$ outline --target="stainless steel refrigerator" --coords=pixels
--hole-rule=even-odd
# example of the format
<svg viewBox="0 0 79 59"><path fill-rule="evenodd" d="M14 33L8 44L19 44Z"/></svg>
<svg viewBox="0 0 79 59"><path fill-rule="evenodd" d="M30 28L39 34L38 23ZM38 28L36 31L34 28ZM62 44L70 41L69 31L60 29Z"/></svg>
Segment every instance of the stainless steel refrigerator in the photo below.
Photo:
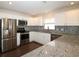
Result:
<svg viewBox="0 0 79 59"><path fill-rule="evenodd" d="M1 19L1 51L3 52L16 48L17 46L16 33L16 20L14 19L10 19L5 18Z"/></svg>
<svg viewBox="0 0 79 59"><path fill-rule="evenodd" d="M1 32L1 18L0 21L0 51L1 49L1 35L2 37Z"/></svg>

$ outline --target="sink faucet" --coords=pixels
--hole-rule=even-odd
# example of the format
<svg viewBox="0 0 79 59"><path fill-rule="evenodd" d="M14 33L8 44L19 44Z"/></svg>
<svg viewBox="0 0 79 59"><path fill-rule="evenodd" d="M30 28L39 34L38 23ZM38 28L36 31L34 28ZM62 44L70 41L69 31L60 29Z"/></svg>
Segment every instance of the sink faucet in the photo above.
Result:
<svg viewBox="0 0 79 59"><path fill-rule="evenodd" d="M47 28L49 31L49 26Z"/></svg>

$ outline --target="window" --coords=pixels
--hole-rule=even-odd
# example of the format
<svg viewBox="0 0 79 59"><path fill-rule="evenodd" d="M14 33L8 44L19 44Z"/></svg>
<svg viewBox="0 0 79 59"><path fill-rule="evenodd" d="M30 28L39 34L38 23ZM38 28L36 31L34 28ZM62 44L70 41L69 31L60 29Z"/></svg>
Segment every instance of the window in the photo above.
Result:
<svg viewBox="0 0 79 59"><path fill-rule="evenodd" d="M55 19L54 18L52 19L47 19L44 23L44 29L55 29Z"/></svg>

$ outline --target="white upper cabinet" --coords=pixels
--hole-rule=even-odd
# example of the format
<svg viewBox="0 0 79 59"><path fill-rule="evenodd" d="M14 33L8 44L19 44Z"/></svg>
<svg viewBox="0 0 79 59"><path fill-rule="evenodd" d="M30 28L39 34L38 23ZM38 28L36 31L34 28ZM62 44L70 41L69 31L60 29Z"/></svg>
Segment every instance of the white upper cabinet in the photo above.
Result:
<svg viewBox="0 0 79 59"><path fill-rule="evenodd" d="M56 25L61 25L59 26L63 25L66 25L67 18L65 13L60 13L55 15L55 19Z"/></svg>
<svg viewBox="0 0 79 59"><path fill-rule="evenodd" d="M72 10L68 11L56 14L55 17L56 25L63 25L68 26L66 25L71 26L75 26L79 25L79 10Z"/></svg>
<svg viewBox="0 0 79 59"><path fill-rule="evenodd" d="M79 25L79 10L74 10L66 12L67 18L67 25L75 26Z"/></svg>
<svg viewBox="0 0 79 59"><path fill-rule="evenodd" d="M28 25L31 26L42 26L43 25L42 22L42 18L40 17L34 17L36 18L31 18L27 21L29 22Z"/></svg>

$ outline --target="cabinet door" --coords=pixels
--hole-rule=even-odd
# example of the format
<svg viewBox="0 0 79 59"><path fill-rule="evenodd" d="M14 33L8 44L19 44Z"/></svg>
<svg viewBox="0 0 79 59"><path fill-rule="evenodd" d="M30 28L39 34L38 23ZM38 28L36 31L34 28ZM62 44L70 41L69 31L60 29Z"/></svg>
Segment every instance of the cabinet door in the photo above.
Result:
<svg viewBox="0 0 79 59"><path fill-rule="evenodd" d="M17 46L17 39L18 38L14 37L12 39L12 48L16 48Z"/></svg>
<svg viewBox="0 0 79 59"><path fill-rule="evenodd" d="M33 41L35 41L42 44L45 44L51 41L51 35L47 33L37 32L30 32L30 37L29 38L30 42Z"/></svg>
<svg viewBox="0 0 79 59"><path fill-rule="evenodd" d="M79 26L79 11L75 10L73 11L66 12L67 18L67 25L70 26Z"/></svg>
<svg viewBox="0 0 79 59"><path fill-rule="evenodd" d="M64 13L60 13L55 16L55 19L56 25L66 25L67 21L66 23L67 19L67 17L65 13L63 12Z"/></svg>

